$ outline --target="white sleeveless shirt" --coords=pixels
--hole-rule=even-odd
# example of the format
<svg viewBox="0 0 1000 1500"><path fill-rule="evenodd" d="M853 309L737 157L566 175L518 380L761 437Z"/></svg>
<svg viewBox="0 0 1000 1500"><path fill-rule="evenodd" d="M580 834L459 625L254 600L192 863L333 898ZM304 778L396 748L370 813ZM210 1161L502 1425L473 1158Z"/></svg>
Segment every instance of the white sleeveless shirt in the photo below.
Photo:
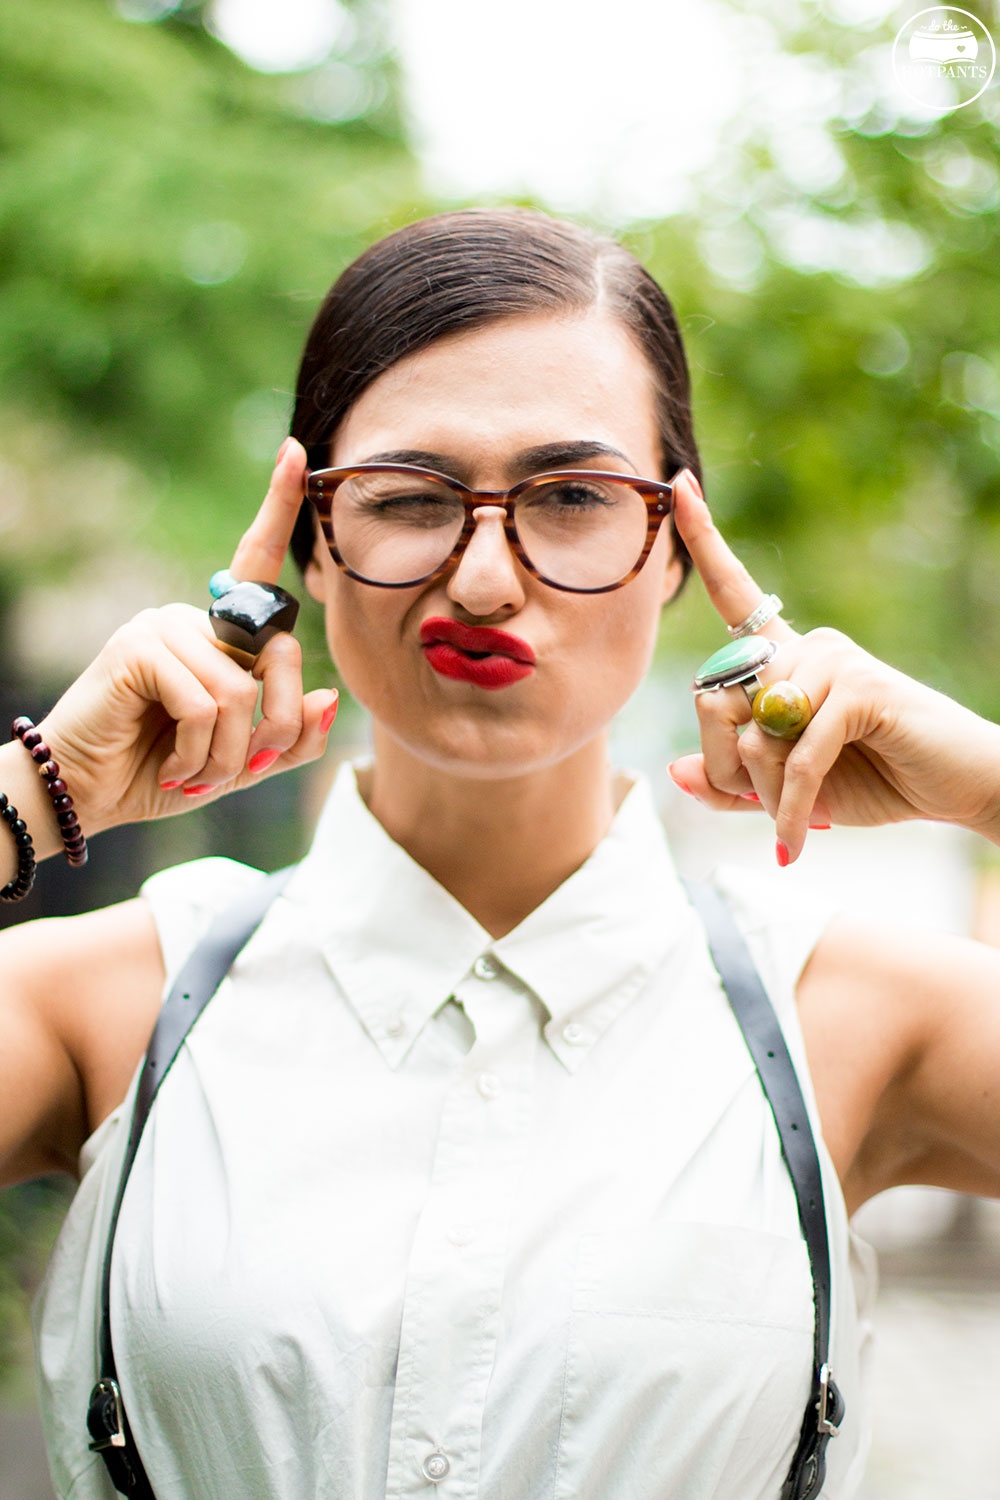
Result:
<svg viewBox="0 0 1000 1500"><path fill-rule="evenodd" d="M126 1408L158 1500L636 1500L777 1500L799 1433L810 1382L813 1322L810 1268L773 1120L669 855L647 786L635 784L594 855L514 931L495 941L371 818L347 766L341 770L309 854L189 1036L147 1122L118 1227L112 1283L113 1336ZM102 1462L88 1451L84 1412L97 1369L100 1265L134 1089L83 1148L82 1179L35 1307L38 1361L53 1476L60 1500L113 1500ZM829 1445L825 1500L849 1500L859 1486L866 1442L864 1372L871 1259L852 1243L838 1183L821 1141L833 1271L832 1366L848 1407L844 1427ZM815 1124L793 987L825 919L781 904L747 874L720 877L781 1018ZM216 912L259 876L245 866L214 858L166 871L146 883L171 979Z"/></svg>

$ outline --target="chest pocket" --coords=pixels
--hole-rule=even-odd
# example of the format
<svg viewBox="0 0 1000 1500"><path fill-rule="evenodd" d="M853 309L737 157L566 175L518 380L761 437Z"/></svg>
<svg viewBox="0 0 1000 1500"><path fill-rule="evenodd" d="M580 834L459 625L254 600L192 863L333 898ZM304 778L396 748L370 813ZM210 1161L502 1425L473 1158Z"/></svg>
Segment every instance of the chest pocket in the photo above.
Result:
<svg viewBox="0 0 1000 1500"><path fill-rule="evenodd" d="M810 1385L813 1338L813 1298L808 1257L804 1243L760 1231L703 1223L666 1223L646 1229L586 1236L580 1242L563 1395L556 1495L559 1500L598 1500L607 1493L628 1494L636 1500L709 1499L774 1500L788 1471Z"/></svg>

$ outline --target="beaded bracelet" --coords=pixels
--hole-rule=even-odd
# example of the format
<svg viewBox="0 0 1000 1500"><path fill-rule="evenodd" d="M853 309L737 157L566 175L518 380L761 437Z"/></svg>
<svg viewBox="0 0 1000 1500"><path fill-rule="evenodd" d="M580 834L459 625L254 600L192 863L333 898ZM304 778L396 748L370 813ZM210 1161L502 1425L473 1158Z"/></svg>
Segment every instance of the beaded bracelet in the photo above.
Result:
<svg viewBox="0 0 1000 1500"><path fill-rule="evenodd" d="M7 823L14 838L17 852L18 867L14 879L0 890L0 901L13 902L22 900L31 890L35 878L36 863L32 839L23 820L19 816L17 810L4 793L0 792L0 818Z"/></svg>
<svg viewBox="0 0 1000 1500"><path fill-rule="evenodd" d="M72 866L82 866L87 862L88 854L86 841L65 782L61 779L59 764L52 758L50 750L31 720L25 716L19 716L11 724L11 732L27 749L38 767L52 801L68 861Z"/></svg>

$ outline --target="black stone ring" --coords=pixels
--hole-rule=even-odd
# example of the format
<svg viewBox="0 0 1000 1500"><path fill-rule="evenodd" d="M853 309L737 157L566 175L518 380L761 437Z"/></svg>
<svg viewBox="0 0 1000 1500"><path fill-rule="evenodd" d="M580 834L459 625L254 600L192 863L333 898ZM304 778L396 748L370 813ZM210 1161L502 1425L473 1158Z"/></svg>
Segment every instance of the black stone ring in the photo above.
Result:
<svg viewBox="0 0 1000 1500"><path fill-rule="evenodd" d="M219 648L249 671L266 644L276 633L293 631L299 609L299 600L275 584L255 582L239 582L214 601L208 611L209 617Z"/></svg>

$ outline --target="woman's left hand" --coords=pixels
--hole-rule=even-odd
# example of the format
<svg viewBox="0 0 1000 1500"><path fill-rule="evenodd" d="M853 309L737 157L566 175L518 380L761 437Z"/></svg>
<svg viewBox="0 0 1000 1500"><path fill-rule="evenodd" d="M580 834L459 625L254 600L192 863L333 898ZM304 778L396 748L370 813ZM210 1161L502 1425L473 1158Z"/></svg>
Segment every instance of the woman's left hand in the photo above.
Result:
<svg viewBox="0 0 1000 1500"><path fill-rule="evenodd" d="M764 685L789 679L808 695L814 716L795 742L773 739L752 722L749 701L741 686L697 695L702 753L681 758L670 769L676 784L713 808L745 810L757 800L776 822L778 864L791 863L802 850L808 829L838 824L873 825L917 818L963 824L1000 843L1000 728L870 655L837 630L817 629L801 636L777 616L756 633L778 643L778 652L757 675ZM758 606L764 594L716 530L696 480L686 470L674 487L675 521L713 604L726 624L736 626Z"/></svg>

